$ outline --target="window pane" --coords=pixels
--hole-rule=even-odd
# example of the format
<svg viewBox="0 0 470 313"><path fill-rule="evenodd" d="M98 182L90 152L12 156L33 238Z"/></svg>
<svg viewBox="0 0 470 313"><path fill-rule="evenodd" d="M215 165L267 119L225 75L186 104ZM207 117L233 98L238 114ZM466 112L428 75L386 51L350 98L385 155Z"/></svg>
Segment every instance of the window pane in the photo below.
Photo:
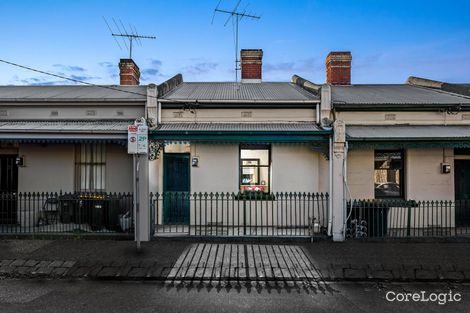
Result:
<svg viewBox="0 0 470 313"><path fill-rule="evenodd" d="M247 185L252 185L257 184L259 183L258 168L259 167L251 167L243 166L242 169L242 184Z"/></svg>
<svg viewBox="0 0 470 313"><path fill-rule="evenodd" d="M76 189L78 191L86 191L90 192L97 191L105 191L105 181L106 177L105 173L106 167L106 153L104 144L81 144L76 148L80 150L76 153L76 173L77 177L75 181L77 182Z"/></svg>
<svg viewBox="0 0 470 313"><path fill-rule="evenodd" d="M270 160L269 158L270 154L269 145L264 149L258 146L258 147L251 149L249 147L240 149L240 191L243 192L248 191L265 192L269 192L270 164Z"/></svg>
<svg viewBox="0 0 470 313"><path fill-rule="evenodd" d="M258 159L259 161L259 165L269 166L269 149L265 150L255 149L256 150L242 149L241 152L241 159Z"/></svg>
<svg viewBox="0 0 470 313"><path fill-rule="evenodd" d="M375 151L375 169L374 173L375 183L375 197L379 198L382 197L402 197L402 188L401 183L403 172L403 160L401 151Z"/></svg>

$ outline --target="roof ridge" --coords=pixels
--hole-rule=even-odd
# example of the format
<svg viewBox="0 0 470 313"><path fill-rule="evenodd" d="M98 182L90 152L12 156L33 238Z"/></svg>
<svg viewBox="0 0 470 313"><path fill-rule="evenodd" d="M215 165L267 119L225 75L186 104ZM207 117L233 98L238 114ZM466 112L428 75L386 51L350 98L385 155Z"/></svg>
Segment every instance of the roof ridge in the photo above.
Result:
<svg viewBox="0 0 470 313"><path fill-rule="evenodd" d="M444 94L446 94L459 97L466 99L470 99L470 96L460 94L445 90L428 87L415 85L412 85L412 87L414 87L429 90L437 92Z"/></svg>

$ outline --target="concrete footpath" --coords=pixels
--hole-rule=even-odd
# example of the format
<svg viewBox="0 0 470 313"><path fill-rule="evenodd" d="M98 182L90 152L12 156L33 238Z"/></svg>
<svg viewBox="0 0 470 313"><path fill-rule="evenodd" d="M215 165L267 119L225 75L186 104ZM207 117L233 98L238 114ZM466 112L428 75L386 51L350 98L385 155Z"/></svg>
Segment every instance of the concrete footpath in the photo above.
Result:
<svg viewBox="0 0 470 313"><path fill-rule="evenodd" d="M470 242L433 243L429 242L358 242L352 241L341 243L323 241L311 243L221 242L212 241L206 242L160 238L144 244L141 252L137 252L133 241L104 240L0 240L0 278L96 279L111 280L159 280L169 282L203 282L210 281L267 282L290 281L399 281L470 282Z"/></svg>

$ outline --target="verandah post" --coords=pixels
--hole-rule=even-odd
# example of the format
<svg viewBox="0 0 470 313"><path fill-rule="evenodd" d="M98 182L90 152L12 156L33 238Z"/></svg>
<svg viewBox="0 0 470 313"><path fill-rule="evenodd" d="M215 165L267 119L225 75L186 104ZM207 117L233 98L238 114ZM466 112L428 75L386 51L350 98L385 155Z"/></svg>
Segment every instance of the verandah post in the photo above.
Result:
<svg viewBox="0 0 470 313"><path fill-rule="evenodd" d="M332 162L332 176L329 178L332 179L332 189L329 196L332 198L331 205L332 233L331 233L333 241L345 241L345 203L344 180L344 171L346 159L345 158L346 153L345 126L344 122L340 120L336 120L334 124L334 133L332 145L332 154L330 157L330 162Z"/></svg>

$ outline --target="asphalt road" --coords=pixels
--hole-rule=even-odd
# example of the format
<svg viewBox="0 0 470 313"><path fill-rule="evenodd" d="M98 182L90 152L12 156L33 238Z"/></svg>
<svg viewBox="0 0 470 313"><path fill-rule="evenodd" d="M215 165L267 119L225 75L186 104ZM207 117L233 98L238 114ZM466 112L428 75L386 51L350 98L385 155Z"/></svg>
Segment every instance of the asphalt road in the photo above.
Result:
<svg viewBox="0 0 470 313"><path fill-rule="evenodd" d="M1 280L0 285L0 313L13 312L101 312L271 312L382 312L470 312L470 285L428 284L420 283L402 284L352 283L345 282L327 284L323 290L298 287L289 288L285 286L276 288L260 287L223 288L203 286L177 286L160 283L97 281L76 280L72 281L46 280ZM440 306L437 302L388 302L385 295L392 290L395 294L426 291L429 298L431 293L460 294L461 302L448 302Z"/></svg>

